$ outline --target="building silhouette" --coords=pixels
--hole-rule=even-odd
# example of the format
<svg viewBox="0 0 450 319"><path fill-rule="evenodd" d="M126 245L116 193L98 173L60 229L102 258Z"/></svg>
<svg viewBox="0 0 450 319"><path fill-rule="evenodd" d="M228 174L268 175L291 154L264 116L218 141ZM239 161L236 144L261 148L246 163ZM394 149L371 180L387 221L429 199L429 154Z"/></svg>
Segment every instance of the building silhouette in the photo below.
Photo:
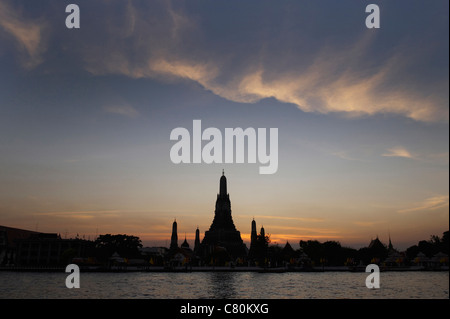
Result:
<svg viewBox="0 0 450 319"><path fill-rule="evenodd" d="M256 254L257 248L257 239L258 237L256 229L256 223L254 219L253 219L251 223L251 234L250 239L251 237L249 253L248 256L249 260L250 260L254 259Z"/></svg>
<svg viewBox="0 0 450 319"><path fill-rule="evenodd" d="M61 236L55 233L45 233L3 226L0 226L0 265L29 266L55 266L70 263L73 257L77 257L81 258L88 257L94 247L94 242L78 238L72 239L62 239Z"/></svg>
<svg viewBox="0 0 450 319"><path fill-rule="evenodd" d="M214 218L208 231L205 231L205 235L201 243L203 255L205 257L213 255L219 251L222 256L227 255L230 260L247 256L247 248L242 239L240 233L236 228L233 221L231 211L231 204L228 192L227 191L227 180L223 171L220 181L219 193L216 201Z"/></svg>
<svg viewBox="0 0 450 319"><path fill-rule="evenodd" d="M195 237L194 249L194 253L198 255L199 254L201 249L200 234L199 228L197 226Z"/></svg>
<svg viewBox="0 0 450 319"><path fill-rule="evenodd" d="M185 234L185 239L183 243L181 244L181 248L184 249L190 249L190 247L187 241L186 236Z"/></svg>
<svg viewBox="0 0 450 319"><path fill-rule="evenodd" d="M178 243L177 228L177 224L176 219L175 219L172 226L172 231L170 247L170 251L175 251L178 247Z"/></svg>

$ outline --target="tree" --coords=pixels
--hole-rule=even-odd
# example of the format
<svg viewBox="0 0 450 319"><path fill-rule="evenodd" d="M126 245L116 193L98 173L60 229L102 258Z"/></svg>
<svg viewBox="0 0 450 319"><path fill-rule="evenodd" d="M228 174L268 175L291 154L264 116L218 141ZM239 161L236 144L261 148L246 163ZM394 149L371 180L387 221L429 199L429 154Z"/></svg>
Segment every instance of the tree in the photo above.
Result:
<svg viewBox="0 0 450 319"><path fill-rule="evenodd" d="M419 251L426 255L426 256L430 258L431 257L437 253L439 248L434 244L430 241L423 240L418 242Z"/></svg>
<svg viewBox="0 0 450 319"><path fill-rule="evenodd" d="M406 256L409 260L413 260L417 255L420 251L419 247L416 245L414 245L406 249Z"/></svg>
<svg viewBox="0 0 450 319"><path fill-rule="evenodd" d="M449 231L445 231L443 234L442 239L435 235L431 235L429 241L423 240L419 241L418 245L414 245L408 248L406 251L407 258L411 260L416 257L419 252L421 252L427 256L427 257L431 257L440 252L447 254L449 254Z"/></svg>
<svg viewBox="0 0 450 319"><path fill-rule="evenodd" d="M336 241L327 241L321 244L319 241L313 240L304 241L300 240L300 247L307 256L316 264L320 264L326 259L328 265L339 266L344 265L348 257L349 258L354 258L357 256L357 252L355 249L341 246L340 242Z"/></svg>
<svg viewBox="0 0 450 319"><path fill-rule="evenodd" d="M282 248L277 245L279 244L275 245L271 245L267 250L268 259L270 260L272 266L275 267L282 265L283 261L283 259Z"/></svg>
<svg viewBox="0 0 450 319"><path fill-rule="evenodd" d="M329 265L337 265L344 264L342 263L346 260L342 260L341 255L341 250L342 248L339 242L333 241L327 241L322 244L324 257L328 260Z"/></svg>
<svg viewBox="0 0 450 319"><path fill-rule="evenodd" d="M445 231L447 232L444 232L442 238L440 242L440 251L446 254L449 254L449 245L450 247L449 238L449 231Z"/></svg>
<svg viewBox="0 0 450 319"><path fill-rule="evenodd" d="M95 242L95 247L99 258L104 259L109 258L115 251L122 257L130 258L140 256L139 248L143 247L141 241L139 237L122 234L113 235L109 234L105 234L98 237Z"/></svg>
<svg viewBox="0 0 450 319"><path fill-rule="evenodd" d="M300 247L303 251L315 264L319 264L320 263L320 259L324 257L324 253L323 248L320 242L316 240L311 240L305 241L301 240L300 243Z"/></svg>
<svg viewBox="0 0 450 319"><path fill-rule="evenodd" d="M259 265L264 265L266 260L268 256L268 245L270 242L270 237L259 234L256 239L254 255L255 260L257 261Z"/></svg>

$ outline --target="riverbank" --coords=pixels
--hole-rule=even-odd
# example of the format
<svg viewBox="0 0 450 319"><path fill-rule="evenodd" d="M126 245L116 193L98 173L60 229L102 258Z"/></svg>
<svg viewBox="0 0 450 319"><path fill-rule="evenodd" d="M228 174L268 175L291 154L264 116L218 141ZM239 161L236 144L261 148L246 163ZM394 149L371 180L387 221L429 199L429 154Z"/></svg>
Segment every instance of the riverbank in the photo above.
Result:
<svg viewBox="0 0 450 319"><path fill-rule="evenodd" d="M141 266L114 266L107 268L99 266L80 266L80 271L85 272L247 272L270 273L301 272L365 272L365 266L354 267L340 266L325 266L304 268L298 267L284 267L272 268L250 267L208 266L188 267L182 266L169 268L160 266L145 267ZM0 271L31 272L65 272L65 267L42 267L20 266L0 266ZM380 267L380 271L384 272L395 271L399 272L414 271L450 271L448 266L437 268L427 268L419 266L412 266L410 267Z"/></svg>

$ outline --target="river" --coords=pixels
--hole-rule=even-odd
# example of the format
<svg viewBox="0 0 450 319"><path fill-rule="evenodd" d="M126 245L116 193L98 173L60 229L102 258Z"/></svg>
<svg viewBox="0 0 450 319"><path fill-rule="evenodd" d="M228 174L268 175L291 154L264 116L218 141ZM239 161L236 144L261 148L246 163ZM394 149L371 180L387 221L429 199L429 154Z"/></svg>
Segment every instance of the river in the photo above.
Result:
<svg viewBox="0 0 450 319"><path fill-rule="evenodd" d="M80 288L68 289L64 283L68 274L62 272L22 272L0 271L0 298L65 298L87 298L106 299L127 298L140 299L144 298L161 299L265 299L409 299L449 299L449 272L414 271L402 272L380 272L380 289L368 289L365 284L367 273L341 272L297 272L275 273L239 272L193 272L189 273L151 272L142 272L106 273L88 272L80 274Z"/></svg>

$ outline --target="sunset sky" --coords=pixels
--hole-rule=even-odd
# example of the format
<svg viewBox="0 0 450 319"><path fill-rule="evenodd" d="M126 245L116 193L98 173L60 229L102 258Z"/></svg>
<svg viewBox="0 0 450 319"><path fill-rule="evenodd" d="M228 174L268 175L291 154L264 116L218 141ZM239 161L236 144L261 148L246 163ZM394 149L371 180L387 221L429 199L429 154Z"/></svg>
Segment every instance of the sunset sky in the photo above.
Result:
<svg viewBox="0 0 450 319"><path fill-rule="evenodd" d="M227 176L234 223L248 244L252 218L270 234L272 243L284 245L287 239L296 249L300 240L338 240L343 245L358 248L366 245L377 236L386 243L389 233L396 248L404 249L431 235L440 235L449 228L449 5L447 0L425 1L264 1L141 1L95 0L48 1L0 0L0 225L60 234L64 237L84 236L93 240L97 234L123 233L140 237L145 246L169 246L172 221L177 219L179 244L186 237L192 246L196 227L200 228L201 238L212 223L222 168ZM271 175L259 175L259 164L174 164L170 159L170 132L177 127L186 127L191 133L194 119L201 119L203 128L279 128L278 172ZM78 4L81 12L80 29L65 28L66 6L70 3ZM365 8L371 2L380 6L381 29L367 29Z"/></svg>

